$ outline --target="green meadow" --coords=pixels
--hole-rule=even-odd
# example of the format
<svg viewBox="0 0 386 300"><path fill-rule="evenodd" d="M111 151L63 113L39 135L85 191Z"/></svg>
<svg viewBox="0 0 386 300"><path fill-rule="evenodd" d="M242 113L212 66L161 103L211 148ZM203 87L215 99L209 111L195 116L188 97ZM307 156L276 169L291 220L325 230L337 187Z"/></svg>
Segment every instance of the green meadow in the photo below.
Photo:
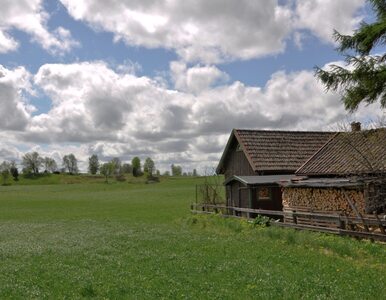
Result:
<svg viewBox="0 0 386 300"><path fill-rule="evenodd" d="M85 298L108 299L386 299L386 248L384 244L339 237L323 234L270 227L258 227L246 221L222 218L218 216L201 216L191 215L189 206L195 196L195 185L203 182L203 178L162 178L159 184L145 184L142 180L104 183L101 177L52 175L34 179L21 178L20 182L0 187L0 299L74 299Z"/></svg>

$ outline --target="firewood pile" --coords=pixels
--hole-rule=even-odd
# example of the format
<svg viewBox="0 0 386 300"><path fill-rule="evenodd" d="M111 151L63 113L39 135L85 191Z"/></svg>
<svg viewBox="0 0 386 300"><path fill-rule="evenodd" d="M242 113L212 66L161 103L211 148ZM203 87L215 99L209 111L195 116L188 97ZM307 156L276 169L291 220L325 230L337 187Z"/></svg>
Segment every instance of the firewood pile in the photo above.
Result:
<svg viewBox="0 0 386 300"><path fill-rule="evenodd" d="M327 212L338 212L347 215L351 215L356 216L347 198L348 197L355 206L359 213L365 213L365 200L363 190L352 189L343 191L342 189L324 188L285 188L282 195L283 209L286 210L296 209L298 207L309 208L310 211Z"/></svg>

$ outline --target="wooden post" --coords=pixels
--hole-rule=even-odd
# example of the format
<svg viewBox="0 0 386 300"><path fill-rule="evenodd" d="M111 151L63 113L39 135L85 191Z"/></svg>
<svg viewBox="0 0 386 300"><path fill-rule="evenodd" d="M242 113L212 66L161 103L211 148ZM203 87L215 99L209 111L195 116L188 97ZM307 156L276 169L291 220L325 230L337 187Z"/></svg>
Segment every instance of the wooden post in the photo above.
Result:
<svg viewBox="0 0 386 300"><path fill-rule="evenodd" d="M248 189L249 193L249 208L252 208L252 188L250 188ZM248 213L248 217L250 220L251 216L251 214L249 211Z"/></svg>
<svg viewBox="0 0 386 300"><path fill-rule="evenodd" d="M196 183L195 188L195 198L196 202L195 202L197 206L198 202L198 186Z"/></svg>
<svg viewBox="0 0 386 300"><path fill-rule="evenodd" d="M369 229L362 216L359 212L355 205L351 200L347 194L345 190L342 189L343 193L344 193L345 197L348 202L350 206L353 210L357 216L362 222L366 231L369 232Z"/></svg>
<svg viewBox="0 0 386 300"><path fill-rule="evenodd" d="M239 186L238 188L238 207L240 207L241 197L241 190ZM236 212L236 215L242 214L240 212Z"/></svg>
<svg viewBox="0 0 386 300"><path fill-rule="evenodd" d="M342 217L340 214L339 216L338 223L339 221L338 225L340 229L345 229L345 223L343 219L342 221Z"/></svg>
<svg viewBox="0 0 386 300"><path fill-rule="evenodd" d="M385 229L380 219L379 218L377 213L375 211L374 213L376 218L379 224L380 231L384 234L386 233L385 230Z"/></svg>

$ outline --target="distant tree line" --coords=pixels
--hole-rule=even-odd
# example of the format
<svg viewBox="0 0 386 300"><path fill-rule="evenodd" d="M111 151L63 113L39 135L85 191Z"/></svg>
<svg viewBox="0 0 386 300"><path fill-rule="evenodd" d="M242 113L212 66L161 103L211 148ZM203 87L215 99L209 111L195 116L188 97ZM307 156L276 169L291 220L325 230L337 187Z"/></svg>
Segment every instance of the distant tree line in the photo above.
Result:
<svg viewBox="0 0 386 300"><path fill-rule="evenodd" d="M113 158L109 161L101 164L97 155L94 154L89 157L89 165L88 167L89 173L94 175L98 173L98 172L106 177L106 180L110 175L131 174L135 177L139 177L144 175L149 176L161 176L161 173L157 168L156 170L155 162L149 157L146 158L142 166L141 159L137 156L132 159L130 163L122 163L119 158ZM165 176L199 176L196 169L193 169L193 171L187 173L182 171L182 167L179 165L172 164L170 171L165 171L162 175Z"/></svg>
<svg viewBox="0 0 386 300"><path fill-rule="evenodd" d="M43 173L50 173L67 172L70 174L76 174L79 172L78 167L78 161L74 154L64 155L62 159L62 167L60 170L55 159L48 157L42 157L39 153L35 151L35 152L26 153L22 158L22 163L23 168L22 170L23 174L27 174L38 175L43 169Z"/></svg>
<svg viewBox="0 0 386 300"><path fill-rule="evenodd" d="M105 177L107 183L109 176L114 176L118 180L124 180L124 174L131 174L135 177L146 176L151 180L156 180L162 173L156 168L154 160L149 157L146 158L142 167L141 159L137 156L132 159L130 163L126 162L122 163L119 157L112 158L110 161L101 163L97 155L94 154L89 157L88 164L88 172L93 175L100 173ZM35 176L41 173L61 173L76 174L79 172L78 165L78 160L73 153L62 156L61 168L59 168L57 161L53 158L41 156L38 152L34 151L25 154L22 158L21 164L22 166L22 174ZM0 166L0 173L3 185L7 184L8 179L12 176L16 182L19 176L19 171L15 162L4 161ZM172 164L170 171L165 171L162 176L199 176L195 168L192 172L183 172L181 165Z"/></svg>
<svg viewBox="0 0 386 300"><path fill-rule="evenodd" d="M35 176L42 172L45 173L52 173L67 172L71 174L78 174L78 161L74 154L64 155L62 159L62 164L63 168L59 170L57 162L53 158L47 157L42 157L38 152L34 151L25 154L22 158L21 164L23 168L22 169L22 174L27 175ZM0 166L0 174L2 179L2 183L4 186L11 175L15 181L18 181L19 175L19 171L15 161L7 162L9 161L4 161Z"/></svg>
<svg viewBox="0 0 386 300"><path fill-rule="evenodd" d="M89 157L89 164L88 169L90 174L94 175L98 173L98 172L104 176L107 183L109 177L115 175L117 180L124 180L124 174L131 174L135 177L139 177L145 175L149 178L153 178L156 176L160 175L159 170L156 170L154 161L150 157L146 158L142 169L141 161L139 157L134 157L131 161L131 163L122 163L119 157L112 158L110 161L104 163L100 163L97 155L93 153L93 155Z"/></svg>

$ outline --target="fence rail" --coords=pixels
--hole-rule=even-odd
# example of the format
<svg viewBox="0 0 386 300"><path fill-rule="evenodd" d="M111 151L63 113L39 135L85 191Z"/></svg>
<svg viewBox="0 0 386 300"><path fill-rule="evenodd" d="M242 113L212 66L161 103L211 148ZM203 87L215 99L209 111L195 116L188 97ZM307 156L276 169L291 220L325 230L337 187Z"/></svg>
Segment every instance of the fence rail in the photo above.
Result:
<svg viewBox="0 0 386 300"><path fill-rule="evenodd" d="M381 241L386 242L386 221L385 216L369 215L358 217L349 216L337 214L330 214L315 212L310 212L291 210L277 211L257 209L234 207L224 205L202 204L195 203L191 204L191 213L200 213L211 214L220 213L224 216L229 217L241 217L252 218L258 214L274 217L277 221L270 223L277 226L325 232L341 235L347 235L362 238L368 238Z"/></svg>

